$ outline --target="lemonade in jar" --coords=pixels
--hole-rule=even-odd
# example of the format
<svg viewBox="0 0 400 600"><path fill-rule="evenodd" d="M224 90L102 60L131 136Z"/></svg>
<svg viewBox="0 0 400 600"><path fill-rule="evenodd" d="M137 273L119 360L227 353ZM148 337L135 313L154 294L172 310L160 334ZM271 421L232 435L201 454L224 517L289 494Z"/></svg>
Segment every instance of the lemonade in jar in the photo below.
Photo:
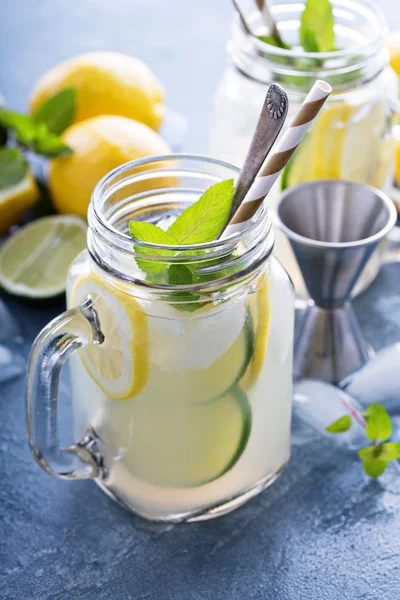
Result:
<svg viewBox="0 0 400 600"><path fill-rule="evenodd" d="M37 339L32 354L28 387L31 447L40 464L53 475L71 478L92 477L112 497L131 510L153 520L176 521L212 518L234 509L274 481L289 460L294 310L294 289L286 273L272 253L274 239L267 207L262 208L246 229L225 239L200 242L214 227L226 195L231 194L237 168L211 159L178 155L134 161L110 173L96 187L89 210L88 247L71 266L67 283L68 311L47 327ZM69 358L75 445L61 450L46 427L46 409L53 408L60 367ZM207 209L199 213L200 200ZM171 243L180 239L179 247Z"/></svg>
<svg viewBox="0 0 400 600"><path fill-rule="evenodd" d="M272 5L272 11L284 43L281 47L271 44L260 12L255 11L249 15L248 20L254 35L247 34L236 14L233 22L231 37L228 44L229 62L215 96L210 131L210 155L238 165L243 163L255 129L267 88L273 81L282 84L289 97L288 125L291 121L315 79L322 79L332 85L333 91L323 110L289 163L269 196L269 202L272 212L280 191L297 184L316 179L341 179L365 183L384 190L392 183L394 152L393 132L398 90L397 78L389 65L389 53L387 47L388 31L384 15L376 4L365 0L331 0L331 22L326 13L315 15L314 27L319 26L307 39L305 10L312 14L321 3L289 0L275 0ZM305 295L304 284L291 249L283 234L276 231L276 255L288 270L300 295ZM365 288L379 271L379 250L367 266L359 284ZM325 7L330 5L328 0L321 0Z"/></svg>

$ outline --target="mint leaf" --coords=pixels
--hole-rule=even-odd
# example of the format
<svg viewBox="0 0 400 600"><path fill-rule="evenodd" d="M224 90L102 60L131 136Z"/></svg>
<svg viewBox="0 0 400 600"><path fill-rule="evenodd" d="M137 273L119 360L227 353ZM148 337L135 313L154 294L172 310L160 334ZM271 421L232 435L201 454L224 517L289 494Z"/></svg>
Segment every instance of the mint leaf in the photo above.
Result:
<svg viewBox="0 0 400 600"><path fill-rule="evenodd" d="M187 266L178 264L173 264L169 267L168 274L168 283L175 285L189 285L193 283L193 275L191 270Z"/></svg>
<svg viewBox="0 0 400 600"><path fill-rule="evenodd" d="M177 240L170 234L166 232L156 225L149 223L137 221L129 221L129 228L130 234L136 242L143 241L160 245L178 245ZM136 257L136 261L140 269L149 274L158 274L165 270L168 266L168 262L153 260L147 260ZM164 257L166 258L175 256L178 252L171 250L144 247L135 242L134 248L137 253L155 257Z"/></svg>
<svg viewBox="0 0 400 600"><path fill-rule="evenodd" d="M352 425L352 422L351 415L348 414L341 417L332 423L324 429L328 432L335 434L344 432L350 429Z"/></svg>
<svg viewBox="0 0 400 600"><path fill-rule="evenodd" d="M362 461L365 472L371 477L374 478L379 477L385 470L387 466L388 461L382 457L382 450L380 446L370 446L361 449L357 452Z"/></svg>
<svg viewBox="0 0 400 600"><path fill-rule="evenodd" d="M301 17L300 34L300 42L306 52L328 52L335 49L334 19L333 15L332 6L330 0L307 0L304 10Z"/></svg>
<svg viewBox="0 0 400 600"><path fill-rule="evenodd" d="M27 163L21 152L16 148L0 148L0 190L18 184L24 177L27 171Z"/></svg>
<svg viewBox="0 0 400 600"><path fill-rule="evenodd" d="M181 264L172 264L168 270L168 283L174 285L189 285L193 283L194 274L192 272L189 267ZM200 296L191 292L179 290L175 292L172 292L171 297L172 301L176 303L176 308L179 310L185 310L191 312L197 309L199 305L198 302Z"/></svg>
<svg viewBox="0 0 400 600"><path fill-rule="evenodd" d="M57 135L48 132L46 125L40 123L37 128L33 142L31 146L35 152L49 158L55 158L70 155L72 152L71 148Z"/></svg>
<svg viewBox="0 0 400 600"><path fill-rule="evenodd" d="M380 457L388 462L396 460L400 458L400 443L388 442L381 444L381 452Z"/></svg>
<svg viewBox="0 0 400 600"><path fill-rule="evenodd" d="M260 41L278 48L290 50L291 46L280 40L269 35L265 36L261 35L257 37Z"/></svg>
<svg viewBox="0 0 400 600"><path fill-rule="evenodd" d="M16 140L25 147L39 154L52 158L69 155L72 151L64 142L61 138L54 134L48 132L47 126L43 123L38 123L31 117L13 111L5 110L0 110L0 125L8 129L13 130Z"/></svg>
<svg viewBox="0 0 400 600"><path fill-rule="evenodd" d="M369 440L373 442L377 440L382 441L386 441L392 435L392 425L391 420L385 408L379 404L370 404L363 416L367 419L366 435Z"/></svg>
<svg viewBox="0 0 400 600"><path fill-rule="evenodd" d="M60 134L72 124L75 115L77 95L75 87L69 87L62 90L49 98L39 106L38 110L33 115L33 119L38 123L45 124L49 133Z"/></svg>
<svg viewBox="0 0 400 600"><path fill-rule="evenodd" d="M5 128L14 130L15 135L17 140L23 144L29 147L33 142L36 130L36 123L28 116L12 111L1 109L0 112L0 124Z"/></svg>
<svg viewBox="0 0 400 600"><path fill-rule="evenodd" d="M226 223L230 213L234 190L234 180L230 179L218 183L208 188L198 200L184 211L168 229L168 233L176 239L178 244L198 244L213 241L218 235Z"/></svg>

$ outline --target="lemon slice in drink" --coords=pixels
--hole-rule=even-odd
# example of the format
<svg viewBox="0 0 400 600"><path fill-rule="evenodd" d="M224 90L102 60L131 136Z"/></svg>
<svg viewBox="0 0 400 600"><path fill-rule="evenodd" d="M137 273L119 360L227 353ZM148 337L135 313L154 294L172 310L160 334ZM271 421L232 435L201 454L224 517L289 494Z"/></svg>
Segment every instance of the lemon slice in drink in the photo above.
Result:
<svg viewBox="0 0 400 600"><path fill-rule="evenodd" d="M240 382L241 387L245 389L249 388L257 382L263 366L267 349L271 315L270 300L268 287L268 283L266 280L257 292L250 297L251 309L251 313L254 331L254 348L252 358L246 371Z"/></svg>
<svg viewBox="0 0 400 600"><path fill-rule="evenodd" d="M281 182L282 190L306 181L322 179L342 179L361 182L381 187L385 182L389 168L393 146L392 141L384 139L386 115L384 103L380 102L372 106L365 105L359 106L353 106L340 101L331 106L320 115L312 129L305 138L283 172Z"/></svg>
<svg viewBox="0 0 400 600"><path fill-rule="evenodd" d="M147 318L140 304L130 296L103 284L100 279L94 276L77 280L71 295L71 304L77 306L89 297L93 300L100 328L104 336L104 340L101 344L88 346L79 351L80 356L90 376L107 396L114 400L123 400L133 397L139 393L146 384L148 376L148 333Z"/></svg>
<svg viewBox="0 0 400 600"><path fill-rule="evenodd" d="M76 217L68 216L49 216L37 220L21 228L5 242L0 251L0 285L13 294L33 298L46 298L56 296L64 291L67 272L70 264L85 247L86 243L86 225L84 221Z"/></svg>
<svg viewBox="0 0 400 600"><path fill-rule="evenodd" d="M235 386L231 391L216 401L196 405L183 403L178 401L166 402L163 397L139 398L131 403L115 403L107 417L105 441L118 450L119 459L139 478L153 484L170 487L195 487L214 480L234 466L246 447L251 427L251 409L245 394Z"/></svg>
<svg viewBox="0 0 400 600"><path fill-rule="evenodd" d="M359 108L352 118L352 123L343 145L341 168L341 175L343 179L369 184L381 189L388 175L389 166L393 160L394 146L394 140L384 137L387 117L385 103L379 103L370 108L364 107Z"/></svg>

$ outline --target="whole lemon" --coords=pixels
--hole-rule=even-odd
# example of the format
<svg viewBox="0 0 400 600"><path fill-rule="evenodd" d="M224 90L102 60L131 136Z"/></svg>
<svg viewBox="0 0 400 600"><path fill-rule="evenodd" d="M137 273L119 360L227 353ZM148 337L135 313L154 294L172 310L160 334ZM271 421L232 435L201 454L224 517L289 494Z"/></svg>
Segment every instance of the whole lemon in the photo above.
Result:
<svg viewBox="0 0 400 600"><path fill-rule="evenodd" d="M72 213L86 218L88 207L93 189L99 180L109 171L122 164L131 160L143 157L170 153L170 149L160 135L145 125L124 117L106 115L95 117L71 126L63 133L62 137L65 142L74 151L71 155L51 160L49 175L49 187L55 207L60 213Z"/></svg>
<svg viewBox="0 0 400 600"><path fill-rule="evenodd" d="M77 90L77 107L74 122L79 122L92 117L103 114L110 114L128 117L143 123L158 131L164 114L163 88L147 65L138 59L118 52L93 52L80 55L58 64L43 75L35 85L31 95L30 104L30 112L34 113L45 100L65 88L73 85Z"/></svg>

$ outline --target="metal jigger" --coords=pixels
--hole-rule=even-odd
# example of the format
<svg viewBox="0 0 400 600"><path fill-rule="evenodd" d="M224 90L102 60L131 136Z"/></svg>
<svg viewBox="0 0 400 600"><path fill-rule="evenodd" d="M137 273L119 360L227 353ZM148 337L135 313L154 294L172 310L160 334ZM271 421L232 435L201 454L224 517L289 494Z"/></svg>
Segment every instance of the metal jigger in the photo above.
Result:
<svg viewBox="0 0 400 600"><path fill-rule="evenodd" d="M366 185L336 180L323 180L303 184L289 189L280 196L277 211L277 223L289 239L311 299L300 323L295 342L294 363L294 378L313 378L336 384L365 363L373 353L371 348L365 343L350 302L350 294L370 256L396 222L396 211L391 200L380 191Z"/></svg>

